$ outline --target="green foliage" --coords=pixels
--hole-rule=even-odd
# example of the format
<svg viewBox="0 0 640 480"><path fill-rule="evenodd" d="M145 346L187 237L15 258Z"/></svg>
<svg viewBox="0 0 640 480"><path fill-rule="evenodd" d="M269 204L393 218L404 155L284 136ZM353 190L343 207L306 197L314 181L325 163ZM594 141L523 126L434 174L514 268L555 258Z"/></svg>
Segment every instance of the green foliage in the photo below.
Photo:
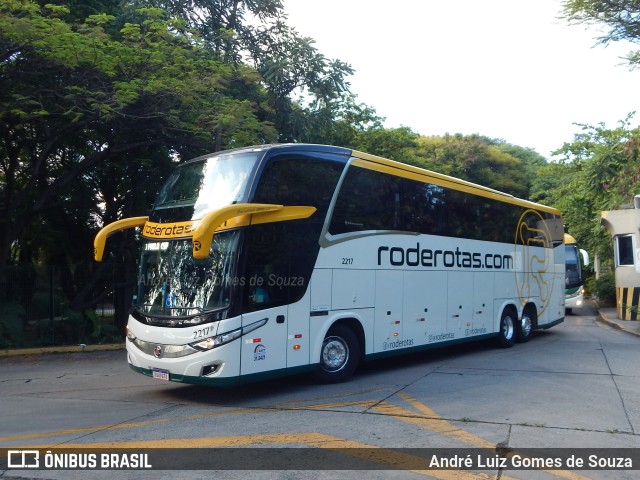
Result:
<svg viewBox="0 0 640 480"><path fill-rule="evenodd" d="M601 307L610 307L616 305L616 297L615 278L614 273L610 271L603 272L598 279L591 277L587 280L586 285L588 292L596 298Z"/></svg>
<svg viewBox="0 0 640 480"><path fill-rule="evenodd" d="M501 151L521 161L521 164L524 168L525 178L528 194L526 198L531 199L534 191L543 189L539 182L539 178L538 171L547 167L548 164L546 159L531 148L522 147L506 143L502 141L498 141L495 145Z"/></svg>
<svg viewBox="0 0 640 480"><path fill-rule="evenodd" d="M37 334L35 343L38 346L78 345L87 341L87 332L88 328L86 319L81 313L71 310L65 309L62 315L49 319L42 319L37 324Z"/></svg>
<svg viewBox="0 0 640 480"><path fill-rule="evenodd" d="M228 64L203 46L201 39L185 29L182 21L169 18L158 8L144 8L131 14L137 22L123 22L119 30L112 27L118 22L112 14L96 13L79 24L65 22L66 9L42 7L34 2L0 0L0 173L0 274L9 257L10 245L26 261L45 246L48 236L38 236L35 218L49 217L54 223L60 223L59 210L53 214L52 209L62 203L84 217L78 219L76 230L92 223L91 218L113 219L119 212L116 204L131 192L119 189L114 197L103 197L103 192L91 184L99 172L119 173L123 176L112 180L132 189L131 172L139 169L137 165L114 167L139 156L157 158L164 155L160 168L164 170L172 151L191 157L212 150L275 140L276 132L267 116L267 93L255 72L246 66ZM26 248L26 236L35 244L28 254ZM158 173L148 169L145 174L157 181ZM59 225L53 230L57 236L62 231ZM95 207L105 205L104 211Z"/></svg>
<svg viewBox="0 0 640 480"><path fill-rule="evenodd" d="M129 3L136 6L153 4L164 9L169 15L181 19L188 28L199 33L205 47L229 64L250 66L257 72L268 93L271 109L269 116L279 135L278 140L282 142L307 141L305 133L309 131L309 125L319 121L325 126L324 119L327 115L333 120L340 121L340 114L332 115L330 107L340 110L350 102L349 84L346 78L354 72L350 65L338 59L327 58L315 47L313 39L300 36L296 30L287 25L282 0L223 1L197 0L189 2L135 0ZM291 97L302 93L306 96L305 104L311 104L309 112L313 118L304 119L299 115L301 104L293 101Z"/></svg>
<svg viewBox="0 0 640 480"><path fill-rule="evenodd" d="M419 165L420 161L416 154L417 142L420 136L407 127L401 127L393 129L386 129L378 127L368 129L358 133L354 141L353 148L376 155L414 165Z"/></svg>
<svg viewBox="0 0 640 480"><path fill-rule="evenodd" d="M356 102L356 97L351 94L344 94L337 98L321 101L307 102L303 98L290 103L290 112L286 115L284 128L280 132L280 140L287 142L316 143L343 146L349 148L360 148L361 144L359 137L366 134L369 130L382 129L382 119L376 115L375 110L364 104Z"/></svg>
<svg viewBox="0 0 640 480"><path fill-rule="evenodd" d="M24 308L18 302L9 302L7 303L0 303L0 311L3 315L0 315L0 348L16 348L24 346L24 340L23 317L25 313Z"/></svg>
<svg viewBox="0 0 640 480"><path fill-rule="evenodd" d="M557 153L562 155L560 163L545 167L539 171L542 187L536 193L537 199L557 207L562 211L568 230L591 255L599 254L605 262L612 257L611 238L600 224L601 212L619 208L626 204L633 204L633 196L640 193L640 187L638 180L640 173L639 153L640 139L640 129L631 127L631 115L613 129L608 129L602 124L595 126L582 125L583 132L576 135L573 142L565 144Z"/></svg>
<svg viewBox="0 0 640 480"><path fill-rule="evenodd" d="M477 135L465 136L457 134L440 137L420 137L417 141L418 145L416 155L421 166L442 173L474 182L523 198L527 198L529 193L528 182L522 160L504 151L499 146L488 143L486 139Z"/></svg>
<svg viewBox="0 0 640 480"><path fill-rule="evenodd" d="M598 40L602 45L614 41L628 41L636 44L640 42L640 3L636 0L618 0L614 1L598 0L565 0L563 7L564 18L572 24L584 24L598 26L602 32L602 27L608 29ZM634 67L640 65L640 50L630 51L626 58L630 66Z"/></svg>

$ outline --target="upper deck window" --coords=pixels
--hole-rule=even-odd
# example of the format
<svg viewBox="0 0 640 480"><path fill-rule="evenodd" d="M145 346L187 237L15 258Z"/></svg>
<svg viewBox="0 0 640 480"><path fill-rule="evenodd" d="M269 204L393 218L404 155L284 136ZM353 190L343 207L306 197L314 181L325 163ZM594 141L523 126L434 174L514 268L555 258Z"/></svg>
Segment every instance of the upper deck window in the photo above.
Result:
<svg viewBox="0 0 640 480"><path fill-rule="evenodd" d="M215 155L201 161L191 162L180 167L175 170L161 189L154 207L154 211L179 208L192 208L191 216L185 215L185 219L196 220L202 218L206 213L237 202L241 201L244 195L250 175L261 153L257 152L240 152L235 154L221 155Z"/></svg>
<svg viewBox="0 0 640 480"><path fill-rule="evenodd" d="M366 231L400 231L496 242L528 244L535 246L551 246L560 242L562 229L552 228L561 221L557 216L544 212L530 213L524 216L525 212L534 212L530 208L512 203L504 202L465 191L402 177L356 166L350 166L341 187L332 215L329 231L331 236ZM525 223L528 228L518 228L519 221Z"/></svg>
<svg viewBox="0 0 640 480"><path fill-rule="evenodd" d="M283 156L270 161L263 172L253 201L259 203L270 203L294 206L312 206L317 208L317 212L313 215L314 220L323 221L344 165L338 162L322 159L307 158L302 156Z"/></svg>

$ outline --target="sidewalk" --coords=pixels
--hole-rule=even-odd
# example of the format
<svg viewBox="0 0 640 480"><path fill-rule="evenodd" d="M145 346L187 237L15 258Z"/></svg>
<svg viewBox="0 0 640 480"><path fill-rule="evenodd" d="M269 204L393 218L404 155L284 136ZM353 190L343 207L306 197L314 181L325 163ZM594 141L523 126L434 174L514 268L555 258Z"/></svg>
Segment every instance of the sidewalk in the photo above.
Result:
<svg viewBox="0 0 640 480"><path fill-rule="evenodd" d="M10 357L28 355L35 355L57 353L71 353L82 352L105 351L125 349L125 343L118 344L103 344L87 345L83 344L71 346L36 347L31 348L9 349L0 349L0 358L5 357Z"/></svg>
<svg viewBox="0 0 640 480"><path fill-rule="evenodd" d="M617 316L617 310L614 308L598 308L599 320L613 327L634 335L640 336L640 321L619 320Z"/></svg>

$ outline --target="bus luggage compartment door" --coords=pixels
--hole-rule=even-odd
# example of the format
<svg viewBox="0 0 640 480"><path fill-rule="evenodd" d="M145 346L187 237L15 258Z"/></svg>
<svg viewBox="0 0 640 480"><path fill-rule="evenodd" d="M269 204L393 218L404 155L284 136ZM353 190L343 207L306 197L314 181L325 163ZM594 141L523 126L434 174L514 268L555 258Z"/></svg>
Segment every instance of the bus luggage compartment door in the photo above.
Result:
<svg viewBox="0 0 640 480"><path fill-rule="evenodd" d="M375 272L375 309L374 342L374 353L382 352L395 349L403 345L403 282L404 272L396 270L380 270Z"/></svg>

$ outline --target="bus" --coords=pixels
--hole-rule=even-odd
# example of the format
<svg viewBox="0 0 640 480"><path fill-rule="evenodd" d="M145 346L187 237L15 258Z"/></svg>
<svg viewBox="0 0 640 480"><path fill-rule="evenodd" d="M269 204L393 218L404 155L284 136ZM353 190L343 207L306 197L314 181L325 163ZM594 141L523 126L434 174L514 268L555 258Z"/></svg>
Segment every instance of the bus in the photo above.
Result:
<svg viewBox="0 0 640 480"><path fill-rule="evenodd" d="M589 255L584 249L580 249L575 238L565 232L564 236L565 248L565 306L567 314L571 313L573 308L578 308L584 303L584 278L583 267L589 265L590 261Z"/></svg>
<svg viewBox="0 0 640 480"><path fill-rule="evenodd" d="M564 320L564 262L563 226L560 211L456 178L346 148L307 144L276 144L224 151L196 158L177 167L161 189L148 216L123 219L103 227L94 239L94 259L101 261L109 234L138 226L141 249L136 289L126 329L126 345L129 365L136 372L162 380L208 385L228 386L280 375L311 372L318 381L327 383L347 380L364 360L493 337L504 348L530 339L534 330L548 328Z"/></svg>

